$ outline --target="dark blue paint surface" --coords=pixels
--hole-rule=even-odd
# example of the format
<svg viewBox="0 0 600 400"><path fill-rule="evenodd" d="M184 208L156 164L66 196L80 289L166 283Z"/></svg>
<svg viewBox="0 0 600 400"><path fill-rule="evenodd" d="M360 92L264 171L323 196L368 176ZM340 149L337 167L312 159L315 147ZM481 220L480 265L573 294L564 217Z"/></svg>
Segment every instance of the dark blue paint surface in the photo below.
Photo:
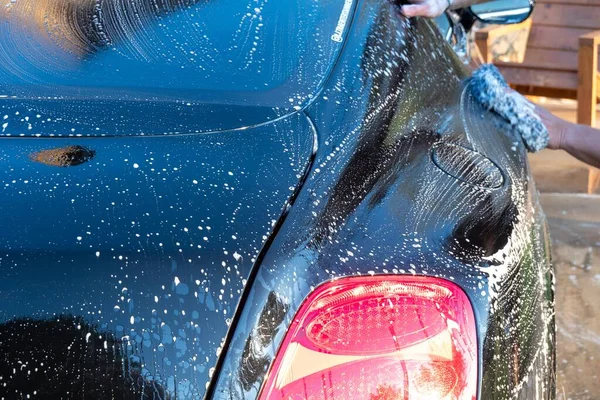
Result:
<svg viewBox="0 0 600 400"><path fill-rule="evenodd" d="M176 0L124 1L20 0L0 11L0 192L2 197L0 263L0 398L24 398L35 390L41 398L218 399L256 398L283 335L300 304L314 287L330 279L365 274L416 274L451 280L463 287L473 305L478 326L479 394L482 399L553 397L553 291L544 220L529 173L524 147L499 119L476 104L465 89L468 73L429 21L403 19L396 6L386 1L208 1ZM74 159L75 149L85 148L85 157Z"/></svg>
<svg viewBox="0 0 600 400"><path fill-rule="evenodd" d="M122 347L122 358L110 362L128 369L123 363L136 356L143 371L136 373L143 378L125 380L132 387L150 384L179 393L179 398L200 398L203 394L220 347L254 261L297 184L313 149L313 130L302 113L260 128L203 135L126 138L50 139L2 139L0 151L2 210L0 224L3 228L0 262L3 278L0 284L0 323L22 318L61 320L66 327L73 325L69 315L80 316L87 324L70 340L76 348L99 338L102 347L110 331L114 336L106 347ZM25 385L18 382L28 376L12 372L11 352L4 354L0 375L8 385L0 393L14 399L31 392L52 393L37 385L46 379L52 384L71 382L70 391L77 398L102 382L102 374L75 383L72 376L36 375ZM95 157L84 164L67 168L46 165L30 158L38 152L77 143L95 151ZM40 375L61 365L53 356L43 361L34 354L44 350L40 348L23 356L38 366ZM105 383L120 393L118 376ZM32 348L45 347L42 336L32 341ZM94 369L107 368L104 362L96 361ZM75 354L67 363L78 361Z"/></svg>
<svg viewBox="0 0 600 400"><path fill-rule="evenodd" d="M317 101L307 109L319 135L319 147L308 178L274 240L264 255L230 340L212 396L218 399L256 399L285 333L305 297L325 280L360 275L410 274L437 277L458 283L466 292L474 309L478 331L479 377L479 399L554 399L554 329L552 272L545 223L520 139L497 118L474 101L467 86L468 71L442 40L433 24L423 20L405 20L394 5L374 0L360 3L341 59ZM445 163L434 161L437 150L452 147Z"/></svg>

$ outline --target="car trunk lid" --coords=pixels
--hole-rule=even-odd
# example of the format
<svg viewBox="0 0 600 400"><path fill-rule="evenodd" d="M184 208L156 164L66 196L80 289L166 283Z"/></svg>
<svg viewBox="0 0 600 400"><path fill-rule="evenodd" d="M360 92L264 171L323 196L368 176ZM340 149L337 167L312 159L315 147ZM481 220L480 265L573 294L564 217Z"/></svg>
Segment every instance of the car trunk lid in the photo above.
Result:
<svg viewBox="0 0 600 400"><path fill-rule="evenodd" d="M86 398L102 388L119 397L148 390L184 399L202 397L223 340L253 264L305 172L313 150L315 132L304 113L295 113L285 119L246 130L197 135L63 139L0 139L0 185L2 196L0 263L3 278L0 284L0 344L5 361L0 369L6 391L18 397L71 393L74 398ZM20 369L16 365L35 365L36 370Z"/></svg>

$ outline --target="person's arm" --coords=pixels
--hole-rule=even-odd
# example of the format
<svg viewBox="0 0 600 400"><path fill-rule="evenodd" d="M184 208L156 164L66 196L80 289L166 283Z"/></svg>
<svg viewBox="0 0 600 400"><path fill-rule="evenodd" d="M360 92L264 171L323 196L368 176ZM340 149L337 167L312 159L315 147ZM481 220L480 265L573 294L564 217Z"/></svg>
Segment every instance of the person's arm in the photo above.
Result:
<svg viewBox="0 0 600 400"><path fill-rule="evenodd" d="M536 110L542 121L549 131L550 139L548 148L556 150L564 150L581 161L595 167L600 168L600 130L594 128L586 125L582 125L571 123L555 116L543 107L536 106Z"/></svg>
<svg viewBox="0 0 600 400"><path fill-rule="evenodd" d="M435 18L443 14L448 9L456 9L465 8L472 5L484 2L490 0L409 0L410 4L403 5L401 8L402 13L407 17L411 17L420 16L430 18Z"/></svg>

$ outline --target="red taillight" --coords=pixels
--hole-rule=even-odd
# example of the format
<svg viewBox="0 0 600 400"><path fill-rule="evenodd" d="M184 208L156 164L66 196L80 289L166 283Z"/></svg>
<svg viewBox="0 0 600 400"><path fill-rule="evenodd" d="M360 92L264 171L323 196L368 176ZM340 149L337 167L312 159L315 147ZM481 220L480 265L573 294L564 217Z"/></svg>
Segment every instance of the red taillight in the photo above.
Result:
<svg viewBox="0 0 600 400"><path fill-rule="evenodd" d="M342 279L322 285L310 295L299 310L284 339L261 394L260 400L417 400L476 399L477 355L476 331L472 307L464 292L454 283L437 278L406 276L374 276Z"/></svg>

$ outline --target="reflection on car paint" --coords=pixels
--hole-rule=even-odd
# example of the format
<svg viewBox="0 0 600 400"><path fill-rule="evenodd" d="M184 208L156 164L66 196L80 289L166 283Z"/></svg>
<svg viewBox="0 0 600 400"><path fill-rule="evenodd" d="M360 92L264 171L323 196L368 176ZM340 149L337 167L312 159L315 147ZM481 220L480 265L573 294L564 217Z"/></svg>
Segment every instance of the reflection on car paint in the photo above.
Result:
<svg viewBox="0 0 600 400"><path fill-rule="evenodd" d="M30 154L30 159L34 161L49 165L60 167L66 167L80 165L92 159L95 155L95 151L79 145L74 145L61 148L56 148L44 150Z"/></svg>

